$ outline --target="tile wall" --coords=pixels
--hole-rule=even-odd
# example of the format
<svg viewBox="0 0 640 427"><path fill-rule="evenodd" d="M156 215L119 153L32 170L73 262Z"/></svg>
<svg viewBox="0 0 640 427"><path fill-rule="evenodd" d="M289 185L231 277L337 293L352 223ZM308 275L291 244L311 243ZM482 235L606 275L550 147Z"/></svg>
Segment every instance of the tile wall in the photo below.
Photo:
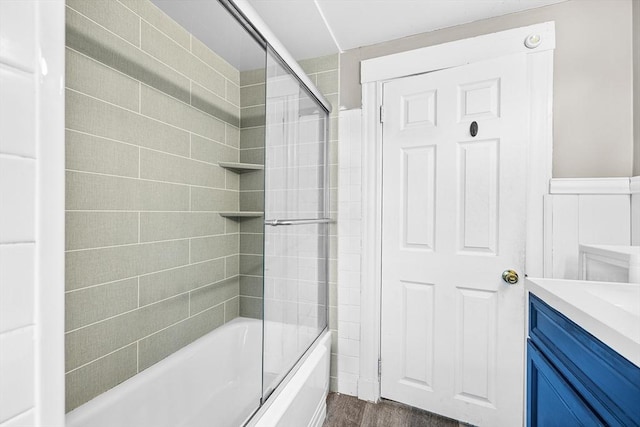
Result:
<svg viewBox="0 0 640 427"><path fill-rule="evenodd" d="M339 110L340 77L339 76L340 56L336 54L322 57L299 61L300 65L320 91L332 105L332 110L329 120L329 157L328 161L329 167L329 196L330 202L329 213L331 218L336 222L329 226L329 245L330 250L329 259L329 327L332 333L331 384L331 391L338 391L337 375L338 371L337 355L338 351L338 325L339 321L338 304L338 182L338 154L339 144L338 140L339 126L338 118Z"/></svg>
<svg viewBox="0 0 640 427"><path fill-rule="evenodd" d="M255 218L244 218L239 221L240 231L240 316L262 319L263 273L263 226L264 216ZM265 121L265 69L259 69L240 72L241 115L240 162L264 165ZM264 211L264 171L254 171L240 175L240 211Z"/></svg>
<svg viewBox="0 0 640 427"><path fill-rule="evenodd" d="M36 122L36 43L35 36L36 8L32 2L0 2L0 109L0 425L34 425L36 416L35 381L35 353L36 326L34 317L35 307L35 276L36 230L35 215L36 191L37 147L35 128Z"/></svg>
<svg viewBox="0 0 640 427"><path fill-rule="evenodd" d="M66 410L71 410L143 370L239 314L240 223L221 217L217 212L239 210L240 179L236 173L218 166L219 161L236 162L240 160L240 73L146 0L67 0L67 81L66 312Z"/></svg>

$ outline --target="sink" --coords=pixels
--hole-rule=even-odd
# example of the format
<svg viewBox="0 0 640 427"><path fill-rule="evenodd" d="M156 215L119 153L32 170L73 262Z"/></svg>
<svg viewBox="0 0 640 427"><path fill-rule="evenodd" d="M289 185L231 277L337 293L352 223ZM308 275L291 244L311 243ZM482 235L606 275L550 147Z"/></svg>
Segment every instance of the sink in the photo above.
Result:
<svg viewBox="0 0 640 427"><path fill-rule="evenodd" d="M607 287L603 287L590 289L587 292L609 303L636 316L640 316L640 286L628 286L630 287L622 288L608 289Z"/></svg>

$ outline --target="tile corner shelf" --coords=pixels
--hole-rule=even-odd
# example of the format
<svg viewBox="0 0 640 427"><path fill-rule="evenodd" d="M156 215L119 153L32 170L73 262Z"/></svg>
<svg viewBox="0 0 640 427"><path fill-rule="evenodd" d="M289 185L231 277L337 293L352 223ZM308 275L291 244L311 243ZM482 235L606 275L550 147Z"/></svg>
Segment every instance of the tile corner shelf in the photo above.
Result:
<svg viewBox="0 0 640 427"><path fill-rule="evenodd" d="M219 212L220 216L227 218L253 218L260 217L264 215L264 212L258 211L226 211L224 212Z"/></svg>
<svg viewBox="0 0 640 427"><path fill-rule="evenodd" d="M264 166L260 164L245 163L231 162L219 162L218 164L219 166L232 171L240 174L260 170L264 170Z"/></svg>

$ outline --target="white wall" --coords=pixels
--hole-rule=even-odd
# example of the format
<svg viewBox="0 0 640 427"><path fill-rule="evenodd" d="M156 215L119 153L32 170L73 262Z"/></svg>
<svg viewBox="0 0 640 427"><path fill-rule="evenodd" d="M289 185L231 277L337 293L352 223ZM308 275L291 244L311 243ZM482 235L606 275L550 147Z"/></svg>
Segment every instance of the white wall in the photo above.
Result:
<svg viewBox="0 0 640 427"><path fill-rule="evenodd" d="M483 20L346 51L341 56L341 84L340 105L348 109L361 107L360 61L367 59L544 22L555 21L556 43L554 58L553 130L554 134L553 177L631 177L633 158L632 94L633 90L632 65L632 0L571 0L552 5Z"/></svg>
<svg viewBox="0 0 640 427"><path fill-rule="evenodd" d="M565 279L579 279L578 244L631 245L631 202L629 178L604 179L552 179L550 185L550 194L545 197L545 277Z"/></svg>
<svg viewBox="0 0 640 427"><path fill-rule="evenodd" d="M0 4L0 396L0 426L63 425L63 337L61 327L63 322L64 258L63 214L64 198L64 100L62 96L64 68L64 1L2 0ZM49 334L50 328L60 327L59 335ZM50 292L60 294L58 299L50 299ZM50 242L60 249L50 251ZM53 205L44 199L52 197Z"/></svg>

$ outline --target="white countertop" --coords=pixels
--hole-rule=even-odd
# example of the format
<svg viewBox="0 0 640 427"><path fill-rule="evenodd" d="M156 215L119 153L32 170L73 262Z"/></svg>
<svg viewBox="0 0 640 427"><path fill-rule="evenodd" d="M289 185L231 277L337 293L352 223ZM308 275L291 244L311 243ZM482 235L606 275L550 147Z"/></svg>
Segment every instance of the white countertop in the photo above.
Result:
<svg viewBox="0 0 640 427"><path fill-rule="evenodd" d="M640 284L551 279L538 279L532 278L525 281L525 288L530 292L567 317L640 368Z"/></svg>

